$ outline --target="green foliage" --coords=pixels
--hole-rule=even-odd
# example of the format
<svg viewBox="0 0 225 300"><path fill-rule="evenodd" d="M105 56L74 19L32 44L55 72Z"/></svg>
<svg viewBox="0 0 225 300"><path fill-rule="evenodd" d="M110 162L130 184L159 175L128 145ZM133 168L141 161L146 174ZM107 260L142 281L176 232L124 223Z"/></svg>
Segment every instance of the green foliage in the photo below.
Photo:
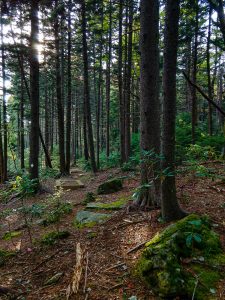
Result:
<svg viewBox="0 0 225 300"><path fill-rule="evenodd" d="M28 197L33 195L37 190L38 186L38 181L35 179L30 179L28 175L24 174L22 177L18 176L17 176L15 181L13 182L12 183L12 191L19 194L22 198Z"/></svg>
<svg viewBox="0 0 225 300"><path fill-rule="evenodd" d="M67 203L69 202L65 203L57 203L57 205L53 206L45 216L45 218L42 223L44 226L48 226L50 224L59 222L62 217L63 216L72 212L72 207L71 203Z"/></svg>
<svg viewBox="0 0 225 300"><path fill-rule="evenodd" d="M94 202L96 198L95 194L91 192L87 192L85 196L85 198L82 203L84 205L88 204L89 203Z"/></svg>
<svg viewBox="0 0 225 300"><path fill-rule="evenodd" d="M68 231L60 231L62 232L57 231L54 231L50 232L44 235L41 239L41 243L45 245L54 245L58 240L67 238L70 234Z"/></svg>
<svg viewBox="0 0 225 300"><path fill-rule="evenodd" d="M57 169L51 168L44 168L46 169L42 169L40 173L40 178L43 180L50 178L54 178L58 177L60 173L59 172Z"/></svg>
<svg viewBox="0 0 225 300"><path fill-rule="evenodd" d="M210 146L201 146L197 144L190 144L186 149L186 156L188 160L203 160L216 159L217 157L217 155L214 148Z"/></svg>

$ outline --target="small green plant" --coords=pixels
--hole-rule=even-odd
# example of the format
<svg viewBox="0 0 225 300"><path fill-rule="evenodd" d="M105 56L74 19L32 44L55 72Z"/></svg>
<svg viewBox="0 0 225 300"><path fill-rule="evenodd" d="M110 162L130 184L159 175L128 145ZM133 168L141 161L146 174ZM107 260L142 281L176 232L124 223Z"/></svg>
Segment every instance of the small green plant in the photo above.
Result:
<svg viewBox="0 0 225 300"><path fill-rule="evenodd" d="M54 245L58 240L67 238L70 234L68 231L53 231L51 232L50 232L44 235L41 240L41 243L45 245Z"/></svg>
<svg viewBox="0 0 225 300"><path fill-rule="evenodd" d="M214 148L210 146L201 146L197 144L190 144L186 149L186 156L188 160L203 160L216 159L217 157L217 156L216 152Z"/></svg>
<svg viewBox="0 0 225 300"><path fill-rule="evenodd" d="M21 177L22 176L17 176L15 181L13 182L12 183L12 191L19 194L21 198L25 198L31 196L37 191L38 185L38 181L35 179L30 179L28 175L24 175Z"/></svg>
<svg viewBox="0 0 225 300"><path fill-rule="evenodd" d="M193 248L194 242L199 243L203 242L202 241L202 235L197 232L196 233L196 229L200 229L202 224L202 221L197 219L198 220L192 220L188 222L192 227L192 231L188 232L186 232L186 246L189 248Z"/></svg>
<svg viewBox="0 0 225 300"><path fill-rule="evenodd" d="M85 196L85 198L82 203L84 205L88 204L89 203L94 202L96 199L96 195L92 192L87 192Z"/></svg>

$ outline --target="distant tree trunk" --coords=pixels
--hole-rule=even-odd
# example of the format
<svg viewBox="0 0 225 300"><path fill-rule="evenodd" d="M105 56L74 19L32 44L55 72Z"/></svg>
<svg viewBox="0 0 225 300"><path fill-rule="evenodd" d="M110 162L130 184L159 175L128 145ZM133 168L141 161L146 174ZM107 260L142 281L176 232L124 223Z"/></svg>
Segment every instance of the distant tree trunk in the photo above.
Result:
<svg viewBox="0 0 225 300"><path fill-rule="evenodd" d="M85 2L86 1L82 0L81 4L82 16L82 42L83 50L82 48L83 53L83 57L84 75L84 102L85 112L87 123L88 140L89 144L90 156L92 171L95 173L97 170L95 159L95 155L93 138L92 125L91 115L90 100L89 88L88 67L88 54L87 50L86 29L86 9Z"/></svg>
<svg viewBox="0 0 225 300"><path fill-rule="evenodd" d="M4 171L4 166L3 151L2 135L2 124L1 115L2 113L1 108L1 104L0 106L0 181L1 185L4 181L3 179Z"/></svg>
<svg viewBox="0 0 225 300"><path fill-rule="evenodd" d="M109 42L108 49L108 54L106 80L106 156L109 157L110 151L110 106L110 98L111 78L111 65L112 37L112 2L113 1L109 0L109 31L108 44Z"/></svg>
<svg viewBox="0 0 225 300"><path fill-rule="evenodd" d="M198 45L198 40L199 22L198 23L199 15L199 5L198 0L196 0L196 4L195 13L196 13L195 18L195 32L194 37L193 56L193 62L192 77L192 81L196 84L197 69L197 65ZM197 98L196 89L192 87L191 91L192 103L192 142L194 145L195 141L195 131L197 123Z"/></svg>
<svg viewBox="0 0 225 300"><path fill-rule="evenodd" d="M20 108L20 159L21 169L25 169L24 154L25 143L24 136L24 85L23 80L21 75L21 91Z"/></svg>
<svg viewBox="0 0 225 300"><path fill-rule="evenodd" d="M68 174L70 170L71 152L70 154L71 144L71 104L72 99L71 80L71 12L70 14L71 6L71 0L69 0L68 11L68 54L67 52L68 57L67 66L68 86L68 93L67 98L68 96L67 103L67 120L66 127L67 125L66 136L66 170Z"/></svg>
<svg viewBox="0 0 225 300"><path fill-rule="evenodd" d="M4 140L3 153L4 158L3 161L3 181L6 181L8 176L7 173L7 164L8 160L7 153L7 116L6 97L6 75L5 68L6 70L5 61L5 50L3 34L3 13L1 10L1 36L2 62L2 80L3 86L2 84L3 100L3 142Z"/></svg>
<svg viewBox="0 0 225 300"><path fill-rule="evenodd" d="M64 112L62 98L62 83L61 76L60 63L59 34L59 29L58 14L55 18L54 29L55 40L56 58L56 83L57 103L58 123L58 128L59 146L60 166L60 170L61 174L66 174L65 161L64 138ZM58 0L55 0L55 4L56 10L58 5Z"/></svg>
<svg viewBox="0 0 225 300"><path fill-rule="evenodd" d="M123 2L124 1L120 0L119 5L119 37L118 56L118 77L119 97L120 117L120 147L121 163L125 162L125 136L124 117L124 110L123 91L123 79L122 75L123 49L122 31L123 27Z"/></svg>
<svg viewBox="0 0 225 300"><path fill-rule="evenodd" d="M160 113L159 90L159 11L159 0L141 0L140 25L141 25L140 36L140 44L141 60L140 67L141 71L140 76L140 117L141 153L142 157L141 174L141 186L142 186L140 194L136 202L136 204L144 208L158 206L160 198L159 191L158 181L155 180L158 167L158 163L154 164L151 160L152 157L148 158L144 155L152 151L158 156L160 152Z"/></svg>
<svg viewBox="0 0 225 300"><path fill-rule="evenodd" d="M209 22L208 29L207 46L207 68L208 86L208 95L211 100L212 98L212 86L210 70L210 47L211 29L211 20L212 10L210 5L209 14ZM212 135L212 106L209 102L208 104L208 132L211 137Z"/></svg>
<svg viewBox="0 0 225 300"><path fill-rule="evenodd" d="M31 20L31 35L30 58L30 86L31 92L30 90L31 104L31 120L30 143L30 175L31 179L37 179L39 176L39 164L38 160L39 154L39 69L38 52L37 48L38 40L39 27L38 22L38 11L39 1L31 0L31 12L30 16Z"/></svg>
<svg viewBox="0 0 225 300"><path fill-rule="evenodd" d="M126 163L129 159L131 150L130 126L130 111L131 81L132 61L132 51L133 47L132 43L133 35L133 0L129 0L131 1L128 1L129 5L129 18L128 33L128 37L127 58L126 75L126 79L125 84L126 82L125 91L125 141L125 159Z"/></svg>
<svg viewBox="0 0 225 300"><path fill-rule="evenodd" d="M163 126L162 153L163 157L162 166L162 170L168 170L171 174L165 177L162 183L162 200L161 198L162 216L164 220L169 221L181 218L186 214L180 209L176 196L175 171L175 128L176 106L176 72L177 60L178 38L179 9L180 1L168 0L166 2L165 28L164 39L164 55L163 78Z"/></svg>
<svg viewBox="0 0 225 300"><path fill-rule="evenodd" d="M100 123L101 107L102 101L103 103L102 96L102 60L103 42L103 19L104 21L103 14L103 7L102 5L101 12L101 28L100 45L100 49L99 66L99 70L98 75L99 73L98 80L98 95L97 99L96 116L96 148L97 164L97 168L101 167L100 166L99 156L100 152Z"/></svg>

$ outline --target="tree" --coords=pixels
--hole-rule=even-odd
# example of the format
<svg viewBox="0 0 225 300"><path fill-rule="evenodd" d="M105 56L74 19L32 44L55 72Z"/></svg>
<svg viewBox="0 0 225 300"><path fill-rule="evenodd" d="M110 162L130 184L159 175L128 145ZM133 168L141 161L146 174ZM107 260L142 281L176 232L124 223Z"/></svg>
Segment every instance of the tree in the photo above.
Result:
<svg viewBox="0 0 225 300"><path fill-rule="evenodd" d="M136 202L136 204L142 207L150 207L159 205L159 190L158 181L153 179L156 177L158 164L152 164L152 161L144 158L146 152L152 151L158 156L160 152L160 113L159 90L159 9L159 1L155 0L141 0L140 11L140 51L141 55L140 86L140 127L141 149L143 162L141 166L141 184L143 188Z"/></svg>
<svg viewBox="0 0 225 300"><path fill-rule="evenodd" d="M186 214L181 210L177 200L176 194L175 171L175 128L176 106L176 72L177 60L178 38L179 7L179 1L167 0L165 9L166 11L165 22L164 45L163 83L163 114L162 137L162 153L163 157L162 166L163 171L166 172L165 177L162 183L162 196L161 200L162 216L164 220L169 221L181 218Z"/></svg>
<svg viewBox="0 0 225 300"><path fill-rule="evenodd" d="M38 168L39 168L38 162L39 152L39 66L37 44L38 46L38 35L39 31L38 16L39 1L32 0L31 3L30 20L31 18L31 33L30 40L31 38L30 51L30 89L31 115L31 119L30 142L30 175L31 179L37 179L39 176L39 172Z"/></svg>

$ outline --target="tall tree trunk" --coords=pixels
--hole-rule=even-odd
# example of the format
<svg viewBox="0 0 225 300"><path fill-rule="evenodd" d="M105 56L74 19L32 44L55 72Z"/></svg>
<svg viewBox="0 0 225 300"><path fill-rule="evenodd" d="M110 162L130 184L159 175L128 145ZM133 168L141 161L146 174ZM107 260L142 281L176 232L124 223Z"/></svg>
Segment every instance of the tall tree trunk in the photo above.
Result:
<svg viewBox="0 0 225 300"><path fill-rule="evenodd" d="M86 26L86 7L85 2L86 1L82 0L81 6L82 14L82 36L83 56L84 76L84 100L85 112L87 123L88 140L89 144L90 156L92 171L95 173L97 170L95 159L95 155L93 138L92 125L91 115L90 100L89 88L88 67L88 59L87 44L86 35L87 31Z"/></svg>
<svg viewBox="0 0 225 300"><path fill-rule="evenodd" d="M131 80L132 60L132 49L133 29L133 0L129 0L128 2L129 6L129 15L128 36L127 57L126 75L126 79L125 84L126 82L125 91L125 142L125 161L127 162L129 159L131 150L130 147L131 142L130 133L130 110Z"/></svg>
<svg viewBox="0 0 225 300"><path fill-rule="evenodd" d="M67 68L68 84L67 82L68 87L67 104L67 120L66 127L67 125L66 136L66 170L68 174L70 170L71 152L70 154L71 144L71 104L72 99L71 80L71 11L70 13L71 7L71 0L69 0L68 9L68 51L67 56L68 54Z"/></svg>
<svg viewBox="0 0 225 300"><path fill-rule="evenodd" d="M211 20L212 10L210 5L209 12L209 22L208 29L207 46L207 70L208 88L208 95L211 100L212 98L212 86L211 77L210 70L211 72L210 65L210 47L211 29ZM212 135L212 106L209 102L208 104L208 132L211 137Z"/></svg>
<svg viewBox="0 0 225 300"><path fill-rule="evenodd" d="M178 29L180 5L180 1L168 0L166 2L165 28L164 39L164 55L163 78L163 130L162 151L163 157L162 166L163 170L167 170L170 175L166 175L162 183L162 197L161 201L162 213L162 217L167 221L178 219L183 217L184 213L179 206L176 195L175 172L175 128L176 106L176 72L177 60L178 38Z"/></svg>
<svg viewBox="0 0 225 300"><path fill-rule="evenodd" d="M140 77L140 125L141 145L140 143L142 157L141 174L141 184L142 188L139 197L136 202L136 204L142 207L153 207L159 204L159 190L158 181L155 180L158 167L158 163L151 162L152 156L149 159L149 155L152 151L157 156L160 152L160 113L159 90L159 11L159 0L141 0L140 25L141 23L140 40L141 61L140 66L141 70Z"/></svg>
<svg viewBox="0 0 225 300"><path fill-rule="evenodd" d="M193 63L192 76L192 80L196 85L197 69L197 64L198 46L198 42L199 22L198 23L199 16L199 5L198 0L196 0L196 4L195 11L196 15L195 16L195 32L194 37L193 56ZM192 101L192 142L194 145L195 141L195 131L197 124L197 98L196 89L192 87L191 91Z"/></svg>
<svg viewBox="0 0 225 300"><path fill-rule="evenodd" d="M24 132L24 98L24 83L21 75L21 91L20 108L20 159L21 169L25 169L25 163L24 159L25 159L24 151L25 147Z"/></svg>
<svg viewBox="0 0 225 300"><path fill-rule="evenodd" d="M6 181L8 176L7 175L7 165L8 161L7 148L7 116L6 97L6 75L5 68L6 70L5 61L5 50L3 34L3 13L1 10L1 35L2 61L2 79L3 87L2 85L3 97L3 143L4 141L3 148L3 154L4 158L3 163L3 181Z"/></svg>
<svg viewBox="0 0 225 300"><path fill-rule="evenodd" d="M39 66L37 45L39 41L38 40L39 29L38 18L38 11L39 1L31 0L31 12L30 16L31 20L31 35L30 58L30 86L31 92L30 90L31 104L31 120L30 143L30 175L31 179L37 179L39 176L39 164L38 160L39 154Z"/></svg>
<svg viewBox="0 0 225 300"><path fill-rule="evenodd" d="M64 112L62 98L62 82L60 66L60 53L59 44L60 46L59 39L60 41L59 34L59 25L58 16L57 14L55 18L54 29L55 40L56 58L56 83L57 103L58 124L58 130L59 146L60 166L60 170L61 174L65 174L66 172L65 163L65 159L64 138ZM58 5L58 0L55 0L55 4L56 10Z"/></svg>
<svg viewBox="0 0 225 300"><path fill-rule="evenodd" d="M106 156L109 157L110 151L110 106L110 98L111 78L111 62L112 34L112 2L113 1L109 0L109 25L108 50L107 70L106 77Z"/></svg>
<svg viewBox="0 0 225 300"><path fill-rule="evenodd" d="M123 42L122 38L123 28L123 2L124 1L120 0L119 5L119 35L118 64L118 79L119 97L120 117L120 149L121 163L125 162L125 137L124 118L124 110L123 91L123 80L122 73L123 53Z"/></svg>

